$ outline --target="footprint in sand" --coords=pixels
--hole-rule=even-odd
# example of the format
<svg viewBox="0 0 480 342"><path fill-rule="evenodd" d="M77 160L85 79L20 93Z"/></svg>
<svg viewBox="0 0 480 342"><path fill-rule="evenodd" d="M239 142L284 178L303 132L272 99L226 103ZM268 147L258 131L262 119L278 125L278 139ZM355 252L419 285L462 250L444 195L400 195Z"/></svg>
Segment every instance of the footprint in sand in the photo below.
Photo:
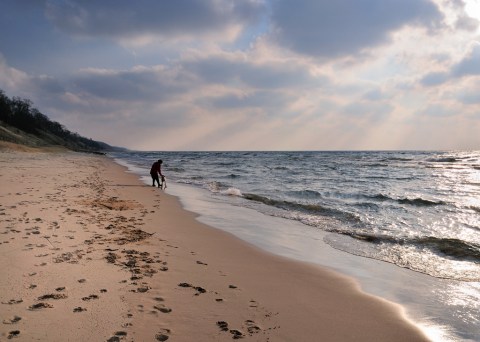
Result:
<svg viewBox="0 0 480 342"><path fill-rule="evenodd" d="M88 301L96 299L99 299L99 296L94 294L92 294L90 295L81 299L84 301Z"/></svg>
<svg viewBox="0 0 480 342"><path fill-rule="evenodd" d="M227 331L229 330L228 326L228 322L224 321L217 321L217 323L216 323L219 328L223 331Z"/></svg>
<svg viewBox="0 0 480 342"><path fill-rule="evenodd" d="M88 310L85 308L79 307L77 307L73 309L73 310L74 313L86 311Z"/></svg>
<svg viewBox="0 0 480 342"><path fill-rule="evenodd" d="M42 300L54 299L55 300L62 299L66 299L67 297L67 295L63 294L45 294L47 295L43 295L37 298L37 300L41 301Z"/></svg>
<svg viewBox="0 0 480 342"><path fill-rule="evenodd" d="M107 340L107 342L117 342L121 341L121 337L125 337L127 336L127 332L121 331L117 331L112 337Z"/></svg>
<svg viewBox="0 0 480 342"><path fill-rule="evenodd" d="M33 311L46 308L53 308L53 305L46 303L40 302L42 303L39 303L29 306L29 310Z"/></svg>
<svg viewBox="0 0 480 342"><path fill-rule="evenodd" d="M254 333L259 333L262 329L252 320L247 320L246 319L245 324L247 328L248 333L251 335L256 334Z"/></svg>
<svg viewBox="0 0 480 342"><path fill-rule="evenodd" d="M195 295L197 296L203 293L205 293L208 291L203 288L199 286L194 286L188 283L179 283L178 286L186 288L190 287L196 290L198 292Z"/></svg>
<svg viewBox="0 0 480 342"><path fill-rule="evenodd" d="M15 331L10 331L8 337L6 338L11 339L17 337L20 335L20 331L18 330L13 330Z"/></svg>
<svg viewBox="0 0 480 342"><path fill-rule="evenodd" d="M13 318L9 319L3 320L3 324L14 324L18 322L22 319L20 316L16 316L16 314Z"/></svg>
<svg viewBox="0 0 480 342"><path fill-rule="evenodd" d="M7 302L0 302L3 304L13 305L14 304L19 304L23 302L23 300L21 299L12 299Z"/></svg>
<svg viewBox="0 0 480 342"><path fill-rule="evenodd" d="M167 307L162 304L158 305L153 306L153 308L163 313L168 313L172 312L172 309Z"/></svg>
<svg viewBox="0 0 480 342"><path fill-rule="evenodd" d="M169 334L170 336L171 330L169 329L161 329L161 331L160 331L155 335L155 339L158 341L167 341L169 338Z"/></svg>
<svg viewBox="0 0 480 342"><path fill-rule="evenodd" d="M245 336L241 331L234 329L229 329L229 326L227 322L225 321L219 321L218 320L217 325L221 330L222 331L229 332L233 335L232 338L235 339L239 339L244 337Z"/></svg>
<svg viewBox="0 0 480 342"><path fill-rule="evenodd" d="M233 336L231 337L234 339L240 339L244 337L245 335L240 331L235 329L231 329L233 330L230 330L230 332Z"/></svg>

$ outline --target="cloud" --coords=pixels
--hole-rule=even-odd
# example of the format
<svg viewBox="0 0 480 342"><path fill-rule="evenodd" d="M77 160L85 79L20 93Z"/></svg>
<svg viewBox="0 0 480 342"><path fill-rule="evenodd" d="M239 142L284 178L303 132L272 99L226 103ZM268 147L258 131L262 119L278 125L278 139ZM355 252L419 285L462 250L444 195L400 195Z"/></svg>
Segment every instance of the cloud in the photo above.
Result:
<svg viewBox="0 0 480 342"><path fill-rule="evenodd" d="M119 39L140 37L146 35L159 36L165 38L174 37L196 36L224 32L234 25L244 26L257 21L265 8L262 0L247 0L243 1L227 0L180 0L170 1L138 0L134 1L126 0L83 1L79 0L60 1L48 0L46 14L49 19L57 28L74 35L93 37L105 37Z"/></svg>
<svg viewBox="0 0 480 342"><path fill-rule="evenodd" d="M480 44L476 43L473 47L469 53L464 57L462 61L461 61L452 68L452 76L457 77L463 77L473 75L480 75Z"/></svg>
<svg viewBox="0 0 480 342"><path fill-rule="evenodd" d="M457 20L455 27L458 29L462 30L471 31L476 31L478 28L480 23L477 19L470 17L466 15L461 15Z"/></svg>
<svg viewBox="0 0 480 342"><path fill-rule="evenodd" d="M107 100L130 101L147 101L158 102L179 94L186 92L193 84L191 79L175 70L169 69L162 66L155 66L153 67L138 67L128 70L118 70L86 69L76 74L71 81L74 85L76 91L89 94L98 98L102 98Z"/></svg>
<svg viewBox="0 0 480 342"><path fill-rule="evenodd" d="M462 109L465 114L470 108L474 111L473 113L478 116L480 115L480 111L478 110L480 102L480 78L469 78L471 79L466 79L462 82L461 86L456 89L456 93L455 98L462 104L467 105Z"/></svg>
<svg viewBox="0 0 480 342"><path fill-rule="evenodd" d="M436 5L428 0L372 0L358 1L340 0L336 1L322 0L299 0L295 1L279 0L272 3L272 21L274 29L272 38L281 45L289 48L301 54L322 58L332 58L356 54L365 49L375 47L389 41L391 33L407 25L418 25L432 29L441 24L443 17Z"/></svg>
<svg viewBox="0 0 480 342"><path fill-rule="evenodd" d="M470 76L480 76L480 44L476 43L466 55L458 62L450 66L449 70L445 71L435 72L431 72L427 74L420 79L420 83L424 86L428 87L437 86L441 85L451 80L459 79Z"/></svg>
<svg viewBox="0 0 480 342"><path fill-rule="evenodd" d="M448 81L449 77L449 73L445 72L433 72L424 76L420 81L420 82L423 86L427 86L427 87L440 85Z"/></svg>
<svg viewBox="0 0 480 342"><path fill-rule="evenodd" d="M290 87L294 88L317 87L329 83L328 77L313 75L308 66L298 61L290 60L277 61L269 60L262 62L255 62L253 57L244 54L218 54L184 60L181 64L185 69L201 78L204 82L264 89L273 89Z"/></svg>

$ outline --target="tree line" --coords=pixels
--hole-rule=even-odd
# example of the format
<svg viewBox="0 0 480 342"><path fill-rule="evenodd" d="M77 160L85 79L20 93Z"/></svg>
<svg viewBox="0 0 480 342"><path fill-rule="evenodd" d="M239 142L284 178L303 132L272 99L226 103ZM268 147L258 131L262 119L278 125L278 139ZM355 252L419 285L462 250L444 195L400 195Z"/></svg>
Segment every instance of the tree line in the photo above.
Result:
<svg viewBox="0 0 480 342"><path fill-rule="evenodd" d="M71 132L59 123L51 120L37 109L33 107L32 101L13 96L15 97L9 98L0 88L0 120L6 124L33 135L50 144L61 145L74 150L78 150L97 151L110 149L111 147L104 143L83 137L76 133Z"/></svg>

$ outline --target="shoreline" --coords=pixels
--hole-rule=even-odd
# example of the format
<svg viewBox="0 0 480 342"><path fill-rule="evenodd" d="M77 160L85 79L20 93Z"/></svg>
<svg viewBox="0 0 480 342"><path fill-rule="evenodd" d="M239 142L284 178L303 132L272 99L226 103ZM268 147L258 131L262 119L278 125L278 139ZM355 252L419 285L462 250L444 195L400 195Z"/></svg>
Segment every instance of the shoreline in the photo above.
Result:
<svg viewBox="0 0 480 342"><path fill-rule="evenodd" d="M203 224L196 220L197 215L184 209L177 198L142 183L138 178L109 158L71 153L61 154L2 153L2 173L0 181L10 188L2 191L2 228L5 233L0 240L0 252L9 256L2 266L7 276L2 281L2 302L9 303L0 305L2 320L21 318L18 322L2 325L1 336L8 337L11 332L19 330L18 337L60 340L67 334L70 340L80 340L93 331L96 339L141 340L229 340L241 334L247 340L260 341L295 340L364 341L379 340L402 341L428 341L419 328L405 319L399 306L362 292L354 281L328 269L270 254L218 229ZM64 286L67 297L37 299ZM40 302L47 304L38 311L27 310ZM39 331L45 322L57 322L47 330ZM23 260L16 270L10 264L11 260ZM27 200L33 192L38 200ZM22 250L30 243L32 250ZM21 278L23 287L15 286ZM74 312L78 306L87 310ZM25 172L34 167L36 172Z"/></svg>

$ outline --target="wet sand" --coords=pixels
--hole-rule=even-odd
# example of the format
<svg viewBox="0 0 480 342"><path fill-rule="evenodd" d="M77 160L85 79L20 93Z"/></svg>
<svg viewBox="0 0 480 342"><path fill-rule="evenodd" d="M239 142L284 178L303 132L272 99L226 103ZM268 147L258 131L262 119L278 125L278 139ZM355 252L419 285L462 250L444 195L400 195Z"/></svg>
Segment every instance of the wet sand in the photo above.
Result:
<svg viewBox="0 0 480 342"><path fill-rule="evenodd" d="M156 188L144 184L106 157L66 152L44 152L2 150L0 154L0 261L2 276L0 280L0 341L9 339L55 341L227 341L240 338L253 341L427 341L421 331L406 320L398 306L361 292L357 284L350 279L326 269L268 254L226 233L195 221L195 215L183 209L177 199Z"/></svg>

